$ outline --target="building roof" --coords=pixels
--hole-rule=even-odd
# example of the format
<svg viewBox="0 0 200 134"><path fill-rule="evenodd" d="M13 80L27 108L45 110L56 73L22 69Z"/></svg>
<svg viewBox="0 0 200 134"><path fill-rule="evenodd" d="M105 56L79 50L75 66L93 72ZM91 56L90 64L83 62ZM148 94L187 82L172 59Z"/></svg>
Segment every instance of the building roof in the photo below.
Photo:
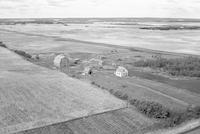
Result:
<svg viewBox="0 0 200 134"><path fill-rule="evenodd" d="M60 67L60 64L63 58L65 58L67 57L63 54L59 54L61 55L57 55L54 59L54 65L58 67Z"/></svg>
<svg viewBox="0 0 200 134"><path fill-rule="evenodd" d="M127 73L128 71L125 67L119 66L116 71L117 72L122 72Z"/></svg>

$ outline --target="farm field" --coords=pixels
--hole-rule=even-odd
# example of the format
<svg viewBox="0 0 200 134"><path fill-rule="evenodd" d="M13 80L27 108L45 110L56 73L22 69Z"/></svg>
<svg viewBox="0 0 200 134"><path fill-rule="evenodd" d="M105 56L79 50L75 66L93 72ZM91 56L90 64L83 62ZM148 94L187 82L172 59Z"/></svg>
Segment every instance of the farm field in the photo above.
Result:
<svg viewBox="0 0 200 134"><path fill-rule="evenodd" d="M93 87L88 84L75 79L73 79L62 73L44 68L33 64L25 60L21 57L10 51L4 48L0 48L0 108L0 133L3 134L18 132L24 130L40 127L60 122L71 120L77 118L91 115L99 113L122 108L126 106L125 102L122 101L114 97L108 93Z"/></svg>
<svg viewBox="0 0 200 134"><path fill-rule="evenodd" d="M96 74L91 77L90 76L91 82L92 81L104 88L109 90L112 89L115 91L122 91L122 92L127 94L132 98L136 98L141 100L154 101L159 103L173 110L179 110L184 109L189 105L194 105L199 106L200 102L200 99L199 94L195 94L183 89L178 89L174 87L168 85L153 81L137 78L134 77L125 79L118 78L114 76L114 74L102 72Z"/></svg>
<svg viewBox="0 0 200 134"><path fill-rule="evenodd" d="M111 50L114 49L106 45L100 44L102 45L87 42L75 40L67 39L69 38L64 39L56 36L50 36L38 34L33 34L20 32L16 32L11 30L5 30L1 29L0 31L0 35L1 41L2 41L9 47L14 49L18 49L23 50L29 53L60 53L79 52L94 53L98 53Z"/></svg>
<svg viewBox="0 0 200 134"><path fill-rule="evenodd" d="M141 134L141 133L146 131L145 128L153 126L157 121L145 117L136 111L134 110L136 109L129 107L131 108L127 108L114 111L101 114L95 115L85 118L75 120L67 122L60 123L48 126L42 128L38 128L27 131L25 131L17 133L18 134L67 134Z"/></svg>

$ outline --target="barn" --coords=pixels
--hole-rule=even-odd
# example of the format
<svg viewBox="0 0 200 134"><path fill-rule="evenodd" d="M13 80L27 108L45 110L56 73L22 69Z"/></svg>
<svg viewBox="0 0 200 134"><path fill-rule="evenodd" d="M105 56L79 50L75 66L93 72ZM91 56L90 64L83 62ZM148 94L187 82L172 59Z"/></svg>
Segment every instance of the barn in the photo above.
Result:
<svg viewBox="0 0 200 134"><path fill-rule="evenodd" d="M116 70L115 75L119 77L124 77L128 76L128 71L125 67L119 66Z"/></svg>
<svg viewBox="0 0 200 134"><path fill-rule="evenodd" d="M59 54L61 55L57 55L54 59L54 66L55 66L59 69L63 71L64 70L68 69L69 67L69 60L67 56L63 54Z"/></svg>

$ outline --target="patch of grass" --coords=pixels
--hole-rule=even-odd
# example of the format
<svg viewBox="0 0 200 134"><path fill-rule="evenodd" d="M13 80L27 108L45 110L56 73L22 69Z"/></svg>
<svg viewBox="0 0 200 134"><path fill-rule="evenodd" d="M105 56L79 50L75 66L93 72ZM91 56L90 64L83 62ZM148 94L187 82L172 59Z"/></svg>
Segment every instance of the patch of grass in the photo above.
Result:
<svg viewBox="0 0 200 134"><path fill-rule="evenodd" d="M32 56L29 54L21 50L14 50L15 53L19 55L24 57L25 58L30 59Z"/></svg>
<svg viewBox="0 0 200 134"><path fill-rule="evenodd" d="M200 77L200 58L192 57L187 57L185 58L170 59L160 58L155 59L157 60L150 59L143 61L145 60L141 60L134 63L135 66L140 67L149 67L155 69L160 69L167 72L172 75L175 76L183 76L196 77Z"/></svg>

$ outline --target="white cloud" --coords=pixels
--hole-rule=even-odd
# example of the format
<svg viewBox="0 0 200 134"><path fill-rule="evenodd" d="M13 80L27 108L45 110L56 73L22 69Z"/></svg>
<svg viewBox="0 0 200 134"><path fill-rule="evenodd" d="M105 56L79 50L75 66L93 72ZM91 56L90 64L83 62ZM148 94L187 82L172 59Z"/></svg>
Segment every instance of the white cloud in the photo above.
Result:
<svg viewBox="0 0 200 134"><path fill-rule="evenodd" d="M187 17L193 17L200 18L200 0L0 0L0 17Z"/></svg>

